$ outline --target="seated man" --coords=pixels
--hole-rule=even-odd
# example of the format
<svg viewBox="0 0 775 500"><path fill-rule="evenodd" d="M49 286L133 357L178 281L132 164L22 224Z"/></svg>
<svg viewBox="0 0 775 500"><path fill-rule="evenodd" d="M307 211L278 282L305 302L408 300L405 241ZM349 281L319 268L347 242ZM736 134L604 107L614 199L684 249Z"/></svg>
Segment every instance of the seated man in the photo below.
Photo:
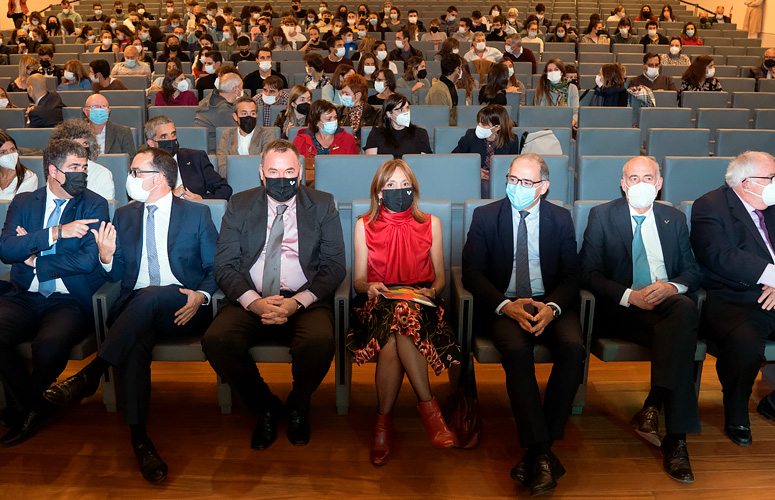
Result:
<svg viewBox="0 0 775 500"><path fill-rule="evenodd" d="M83 111L91 132L96 137L96 148L98 154L128 154L130 162L135 154L136 148L130 127L109 121L110 111L110 106L105 96L100 94L93 94L86 101Z"/></svg>
<svg viewBox="0 0 775 500"><path fill-rule="evenodd" d="M90 71L89 76L92 82L92 91L96 93L100 92L102 90L129 90L120 79L112 77L110 64L104 59L93 60L89 65Z"/></svg>
<svg viewBox="0 0 775 500"><path fill-rule="evenodd" d="M83 22L82 17L79 13L75 12L71 7L69 0L62 0L61 5L62 11L55 15L60 22L60 23L67 19L71 20L74 24L76 26L80 27Z"/></svg>
<svg viewBox="0 0 775 500"><path fill-rule="evenodd" d="M220 76L219 88L214 90L199 103L194 120L194 126L208 128L208 152L216 152L216 128L231 126L233 122L231 114L234 102L243 95L243 87L242 80L238 73L228 73Z"/></svg>
<svg viewBox="0 0 775 500"><path fill-rule="evenodd" d="M229 204L222 223L214 267L216 282L228 299L228 304L222 306L203 339L203 349L212 367L244 401L248 409L260 415L251 442L251 448L265 449L275 441L279 417L286 411L289 418L287 437L293 445L307 445L311 433L308 418L311 397L329 370L334 353L332 295L345 277L345 249L339 217L332 195L302 186L301 156L289 141L275 140L264 149L260 169L261 187L238 193ZM293 385L285 406L262 379L248 349L263 339L281 339L291 345Z"/></svg>
<svg viewBox="0 0 775 500"><path fill-rule="evenodd" d="M551 448L552 443L563 438L565 425L583 374L585 355L578 309L578 282L580 270L572 219L568 211L542 199L549 187L549 171L544 159L534 153L518 156L511 164L507 179L507 198L476 209L463 252L463 284L474 296L476 323L485 327L502 357L509 397L519 433L520 446L528 451L510 475L517 483L530 487L533 497L556 488L556 480L566 472ZM535 375L533 352L536 342L551 349L554 364L543 403Z"/></svg>
<svg viewBox="0 0 775 500"><path fill-rule="evenodd" d="M195 86L198 92L198 100L201 101L204 97L204 91L208 89L215 89L215 81L217 77L216 72L222 65L222 56L220 52L215 50L211 50L206 52L205 52L202 61L202 66L206 74L201 76L196 82Z"/></svg>
<svg viewBox="0 0 775 500"><path fill-rule="evenodd" d="M669 91L675 91L676 89L672 78L660 74L660 59L659 55L653 52L647 52L643 58L643 73L632 78L628 88L636 88L634 87L644 86L654 91L664 90Z"/></svg>
<svg viewBox="0 0 775 500"><path fill-rule="evenodd" d="M233 105L232 119L237 123L237 127L231 127L223 132L217 147L217 170L221 177L227 178L228 155L261 155L265 147L276 138L274 128L266 127L256 127L258 106L256 102L249 97L245 96L238 99Z"/></svg>
<svg viewBox="0 0 775 500"><path fill-rule="evenodd" d="M240 61L253 61L256 57L250 50L250 37L243 35L237 38L238 52L234 52L231 56L230 59L236 67Z"/></svg>
<svg viewBox="0 0 775 500"><path fill-rule="evenodd" d="M271 118L271 106L286 106L289 95L287 90L282 89L283 81L280 77L272 75L265 79L262 90L256 94L253 98L259 107L263 115L263 126L268 127L273 126Z"/></svg>
<svg viewBox="0 0 775 500"><path fill-rule="evenodd" d="M52 76L57 78L57 84L60 84L63 74L63 70L52 62L54 53L52 48L49 46L43 46L38 49L38 53L40 64L40 73L46 76Z"/></svg>
<svg viewBox="0 0 775 500"><path fill-rule="evenodd" d="M637 433L650 443L661 447L664 469L671 478L688 484L694 480L686 444L686 433L697 433L701 430L694 384L694 357L699 319L697 305L685 294L698 288L702 274L692 254L685 217L679 210L654 202L662 184L658 163L648 157L635 157L624 165L621 186L626 196L591 209L580 256L582 261L582 286L596 295L595 332L612 332L625 339L651 348L651 390L642 408L630 420ZM667 435L661 439L658 424L658 415L664 405Z"/></svg>
<svg viewBox="0 0 775 500"><path fill-rule="evenodd" d="M419 57L425 59L422 51L411 46L411 39L408 27L396 32L396 49L391 50L388 55L388 59L391 61L403 61L405 65L406 65L410 57Z"/></svg>
<svg viewBox="0 0 775 500"><path fill-rule="evenodd" d="M518 62L531 62L532 72L535 75L537 66L536 58L533 52L528 48L522 46L522 37L517 33L514 33L507 35L505 43L505 53L503 53L503 57L509 58L513 63Z"/></svg>
<svg viewBox="0 0 775 500"><path fill-rule="evenodd" d="M765 51L763 55L761 64L757 67L752 67L747 69L745 73L747 78L755 78L757 81L757 90L759 90L759 79L771 79L775 78L775 48L770 48Z"/></svg>
<svg viewBox="0 0 775 500"><path fill-rule="evenodd" d="M168 467L158 454L146 431L151 384L150 371L153 346L160 340L202 335L212 319L212 309L208 305L217 288L213 275L213 262L217 233L207 206L175 198L172 193L177 177L177 165L170 154L157 148L141 148L131 164L127 186L129 195L137 202L118 208L114 218L115 225L102 222L98 231L93 230L99 249L100 270L110 282L121 281L121 291L109 314L107 335L99 348L96 358L75 375L47 390L43 396L50 402L61 405L75 402L94 394L106 369L111 366L119 367L125 420L130 427L132 445L143 477L154 484L165 479Z"/></svg>
<svg viewBox="0 0 775 500"><path fill-rule="evenodd" d="M704 273L703 287L708 293L703 309L702 331L717 345L717 373L722 386L725 417L725 433L733 443L745 447L752 443L748 407L752 389L764 358L765 341L775 339L775 312L773 308L773 291L775 287L775 252L771 235L775 233L775 215L772 179L775 175L775 162L769 153L749 151L738 156L728 166L725 185L700 197L692 206L691 227L692 247ZM775 420L775 392L760 400L757 411L768 420Z"/></svg>
<svg viewBox="0 0 775 500"><path fill-rule="evenodd" d="M89 125L82 119L71 118L62 122L55 127L49 141L62 140L73 140L85 148L87 153L87 188L107 200L115 200L115 188L112 174L110 170L94 161L100 154L96 139L89 129Z"/></svg>
<svg viewBox="0 0 775 500"><path fill-rule="evenodd" d="M180 148L177 139L177 134L174 122L165 116L158 116L148 120L144 126L144 135L148 146L160 148L170 153L178 163L178 174L173 192L175 196L188 200L211 199L221 199L228 200L232 193L232 189L227 183L214 169L205 151L197 149Z"/></svg>
<svg viewBox="0 0 775 500"><path fill-rule="evenodd" d="M351 60L345 57L346 50L344 46L344 41L341 36L335 35L328 38L327 43L329 54L324 59L324 69L325 73L333 73L340 64L346 64L353 65Z"/></svg>
<svg viewBox="0 0 775 500"><path fill-rule="evenodd" d="M471 62L478 60L486 60L495 63L503 57L503 54L498 50L492 47L486 47L486 35L482 32L477 32L474 36L474 41L470 50L463 56L466 61Z"/></svg>
<svg viewBox="0 0 775 500"><path fill-rule="evenodd" d="M3 446L12 446L30 439L55 414L55 408L43 399L42 394L57 378L66 366L70 350L92 332L92 295L104 282L95 269L99 257L94 235L88 229L99 227L100 221L109 221L108 205L105 199L86 189L87 154L84 148L71 140L51 141L43 152L46 186L30 193L18 193L10 203L0 241L0 259L12 264L11 273L12 290L0 297L0 377L10 406L2 414L2 424L10 429L0 440ZM32 340L32 373L17 352L17 344Z"/></svg>
<svg viewBox="0 0 775 500"><path fill-rule="evenodd" d="M440 79L434 82L429 90L425 100L425 105L442 105L450 107L449 122L450 126L456 126L457 115L458 97L457 90L454 83L459 79L463 71L462 66L464 62L458 54L451 53L443 56L440 63L441 75Z"/></svg>
<svg viewBox="0 0 775 500"><path fill-rule="evenodd" d="M138 60L138 52L136 46L129 44L124 50L124 60L115 64L111 73L111 76L117 76L136 75L149 76L151 73L151 67L146 63Z"/></svg>
<svg viewBox="0 0 775 500"><path fill-rule="evenodd" d="M250 91L252 96L256 96L258 90L263 89L265 79L271 76L276 76L282 80L282 89L288 88L287 78L278 71L272 69L272 51L266 47L262 47L258 51L256 58L259 69L248 74L244 80L244 88Z"/></svg>
<svg viewBox="0 0 775 500"><path fill-rule="evenodd" d="M26 111L27 123L28 128L50 128L55 126L63 120L62 108L65 106L57 92L47 90L45 76L38 74L32 74L27 80L27 92L32 102L28 107Z"/></svg>

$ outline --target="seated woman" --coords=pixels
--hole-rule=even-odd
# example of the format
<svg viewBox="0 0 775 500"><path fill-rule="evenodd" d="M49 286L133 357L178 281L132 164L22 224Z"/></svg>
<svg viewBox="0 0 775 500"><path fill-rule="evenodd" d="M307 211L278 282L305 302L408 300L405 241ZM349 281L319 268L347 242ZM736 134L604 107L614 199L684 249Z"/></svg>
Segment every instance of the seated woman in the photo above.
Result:
<svg viewBox="0 0 775 500"><path fill-rule="evenodd" d="M86 90L91 91L92 87L92 83L89 78L88 72L83 65L78 59L73 59L66 62L64 66L64 70L61 84L56 88L59 91Z"/></svg>
<svg viewBox="0 0 775 500"><path fill-rule="evenodd" d="M367 139L364 149L367 155L390 154L399 159L406 154L432 154L428 134L426 130L411 123L409 100L402 94L394 93L386 99L382 107L381 122L372 130Z"/></svg>
<svg viewBox="0 0 775 500"><path fill-rule="evenodd" d="M641 42L633 32L630 20L626 18L623 18L618 21L617 30L611 41L612 46L611 50L613 50L613 45L618 44L637 44Z"/></svg>
<svg viewBox="0 0 775 500"><path fill-rule="evenodd" d="M358 149L353 136L338 125L336 107L329 101L320 99L312 103L309 110L307 128L300 130L293 142L301 155L308 159L313 158L317 155L323 155L358 154Z"/></svg>
<svg viewBox="0 0 775 500"><path fill-rule="evenodd" d="M189 90L189 83L184 74L175 67L166 73L161 87L161 91L156 93L154 103L155 106L198 106L198 101L197 96L193 91Z"/></svg>
<svg viewBox="0 0 775 500"><path fill-rule="evenodd" d="M311 92L308 88L302 85L295 85L290 91L286 108L278 113L274 126L280 128L280 135L282 139L288 139L288 132L291 127L302 127L307 125L307 118L312 100Z"/></svg>
<svg viewBox="0 0 775 500"><path fill-rule="evenodd" d="M506 110L503 106L496 104L491 104L481 108L477 114L477 125L475 129L469 129L459 141L452 153L476 153L480 155L481 161L481 198L490 199L490 170L492 155L514 155L520 152L520 141L513 131L513 123Z"/></svg>
<svg viewBox="0 0 775 500"><path fill-rule="evenodd" d="M455 88L465 90L466 94L465 105L473 105L473 92L479 90L480 90L480 83L472 74L470 70L470 65L465 63L461 66L463 70L461 78L455 83Z"/></svg>
<svg viewBox="0 0 775 500"><path fill-rule="evenodd" d="M311 52L304 55L304 59L306 71L304 82L304 85L309 89L324 89L326 86L331 87L329 77L324 74L324 61L320 54L313 52Z"/></svg>
<svg viewBox="0 0 775 500"><path fill-rule="evenodd" d="M382 107L386 99L395 92L396 86L396 81L393 72L388 69L381 69L376 72L374 82L374 88L378 93L375 95L369 96L368 103L374 106Z"/></svg>
<svg viewBox="0 0 775 500"><path fill-rule="evenodd" d="M76 43L83 44L87 53L91 45L95 43L96 36L95 31L89 24L84 23L80 33L76 39Z"/></svg>
<svg viewBox="0 0 775 500"><path fill-rule="evenodd" d="M378 66L379 68L390 69L394 74L397 74L397 67L394 62L389 60L388 55L387 45L385 41L378 40L374 44L372 48L372 53L376 56L378 61L379 61Z"/></svg>
<svg viewBox="0 0 775 500"><path fill-rule="evenodd" d="M509 80L510 76L507 68L505 64L497 63L491 66L488 73L486 83L479 93L479 104L499 104L504 106L507 104L506 91L509 85Z"/></svg>
<svg viewBox="0 0 775 500"><path fill-rule="evenodd" d="M11 102L9 97L7 91L0 86L0 109L7 109L16 108L16 106Z"/></svg>
<svg viewBox="0 0 775 500"><path fill-rule="evenodd" d="M619 63L609 63L602 66L599 73L596 77L596 86L594 90L594 94L590 102L590 106L595 106L624 107L628 106L629 95L625 86L626 80L626 71L623 65Z"/></svg>
<svg viewBox="0 0 775 500"><path fill-rule="evenodd" d="M671 65L680 65L687 66L691 64L690 58L686 54L682 54L682 40L678 37L671 37L670 42L669 53L660 55L660 63L662 66Z"/></svg>
<svg viewBox="0 0 775 500"><path fill-rule="evenodd" d="M338 121L341 127L350 126L356 138L360 140L360 131L363 126L374 126L378 121L379 110L367 103L368 93L368 89L366 81L361 75L353 74L344 79L340 93L342 105L337 111Z"/></svg>
<svg viewBox="0 0 775 500"><path fill-rule="evenodd" d="M166 71L164 75L156 77L153 81L151 86L148 90L148 92L156 92L161 91L161 87L163 83L166 73L173 69L177 69L183 74L183 66L180 59L172 57L166 61ZM189 88L192 89L195 87L192 84L190 79L187 79Z"/></svg>
<svg viewBox="0 0 775 500"><path fill-rule="evenodd" d="M7 92L27 92L27 80L31 74L39 72L40 64L36 59L28 55L23 55L20 59L18 67L18 77L12 80L7 87Z"/></svg>
<svg viewBox="0 0 775 500"><path fill-rule="evenodd" d="M427 73L426 64L422 57L418 56L413 56L408 59L403 76L396 80L396 89L399 91L411 92L413 105L424 104L419 101L419 93L421 89L430 90L431 83L427 78Z"/></svg>
<svg viewBox="0 0 775 500"><path fill-rule="evenodd" d="M440 61L445 55L453 53L459 54L460 48L460 44L459 40L453 37L447 37L442 44L440 49L434 56L434 61Z"/></svg>
<svg viewBox="0 0 775 500"><path fill-rule="evenodd" d="M370 451L370 461L375 465L385 465L391 453L393 409L406 372L418 399L418 408L427 434L435 448L448 448L455 445L455 436L448 428L431 391L428 373L428 364L438 376L444 369L459 364L461 350L445 317L445 307L439 296L445 285L445 274L441 225L437 217L422 213L418 208L419 188L413 170L402 160L391 160L380 166L372 182L370 191L371 205L369 211L358 220L354 229L353 285L356 292L350 329L345 341L357 364L361 365L377 355L376 386L378 403L374 439ZM433 303L433 307L413 301L388 299L383 296L391 284L410 288Z"/></svg>
<svg viewBox="0 0 775 500"><path fill-rule="evenodd" d="M370 87L373 87L373 81L377 68L377 59L373 54L369 53L364 53L360 59L358 63L358 67L356 73L364 77L367 81Z"/></svg>
<svg viewBox="0 0 775 500"><path fill-rule="evenodd" d="M4 132L0 131L0 200L12 200L15 195L19 193L30 192L37 190L38 186L38 179L36 174L24 166L19 160L19 156L15 140L9 135Z"/></svg>
<svg viewBox="0 0 775 500"><path fill-rule="evenodd" d="M272 51L294 51L295 49L293 45L289 42L285 34L283 27L277 26L272 29L271 34L271 40L266 46Z"/></svg>
<svg viewBox="0 0 775 500"><path fill-rule="evenodd" d="M330 85L326 86L322 89L322 99L330 101L337 105L341 105L341 91L343 82L346 77L356 74L353 66L349 64L343 63L337 66L330 80Z"/></svg>
<svg viewBox="0 0 775 500"><path fill-rule="evenodd" d="M578 43L578 38L572 33L568 33L568 32L563 22L559 22L556 27L553 34L549 35L546 41L556 43Z"/></svg>
<svg viewBox="0 0 775 500"><path fill-rule="evenodd" d="M102 31L100 37L102 43L94 47L93 53L106 53L104 54L112 53L113 55L112 61L106 57L106 61L107 60L112 63L118 61L119 46L116 44L114 44L114 39L113 34L109 31Z"/></svg>
<svg viewBox="0 0 775 500"><path fill-rule="evenodd" d="M687 22L684 26L682 30L681 36L682 45L687 46L703 46L703 41L697 36L697 32L695 24L691 22Z"/></svg>
<svg viewBox="0 0 775 500"><path fill-rule="evenodd" d="M534 94L533 106L565 106L573 108L573 114L572 125L575 129L578 123L579 101L579 92L577 86L569 82L566 76L565 68L560 58L551 59L547 62L540 78Z"/></svg>
<svg viewBox="0 0 775 500"><path fill-rule="evenodd" d="M708 55L701 55L696 58L683 74L679 94L685 91L722 91L722 86L720 81L715 78L715 66L714 59Z"/></svg>
<svg viewBox="0 0 775 500"><path fill-rule="evenodd" d="M177 36L173 35L169 35L166 39L163 53L158 56L157 61L160 62L165 62L173 57L177 57L182 62L190 62L189 55L184 52L180 47L180 42Z"/></svg>

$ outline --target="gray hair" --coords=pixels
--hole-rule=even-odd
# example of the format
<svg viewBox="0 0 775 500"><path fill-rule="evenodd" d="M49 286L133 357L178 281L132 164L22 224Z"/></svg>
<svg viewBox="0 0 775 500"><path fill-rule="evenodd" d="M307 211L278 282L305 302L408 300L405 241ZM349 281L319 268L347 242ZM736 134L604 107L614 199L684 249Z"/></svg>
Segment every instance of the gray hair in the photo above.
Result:
<svg viewBox="0 0 775 500"><path fill-rule="evenodd" d="M143 131L146 140L154 140L155 134L155 130L157 126L166 124L175 123L166 116L160 115L150 119L144 124Z"/></svg>
<svg viewBox="0 0 775 500"><path fill-rule="evenodd" d="M622 173L622 178L625 179L625 170L627 166L632 162L639 160L643 160L650 164L651 166L655 168L657 173L657 177L661 177L661 169L659 163L655 161L652 157L644 156L636 156L627 161L623 166Z"/></svg>
<svg viewBox="0 0 775 500"><path fill-rule="evenodd" d="M756 168L758 163L763 160L773 161L773 156L765 152L747 151L739 155L731 161L727 169L725 176L726 183L729 187L734 188L738 186L747 178L753 176L756 172Z"/></svg>
<svg viewBox="0 0 775 500"><path fill-rule="evenodd" d="M228 73L220 77L219 91L222 93L228 93L233 91L236 86L243 84L241 77L235 73Z"/></svg>
<svg viewBox="0 0 775 500"><path fill-rule="evenodd" d="M87 139L89 147L89 160L96 161L99 150L96 137L91 132L90 128L86 121L74 118L70 118L58 124L53 130L49 140L74 140Z"/></svg>
<svg viewBox="0 0 775 500"><path fill-rule="evenodd" d="M543 158L539 155L535 153L526 153L517 156L512 162L509 168L509 172L513 165L520 161L525 160L531 161L539 165L540 173L540 179L543 181L549 181L549 171L548 166Z"/></svg>

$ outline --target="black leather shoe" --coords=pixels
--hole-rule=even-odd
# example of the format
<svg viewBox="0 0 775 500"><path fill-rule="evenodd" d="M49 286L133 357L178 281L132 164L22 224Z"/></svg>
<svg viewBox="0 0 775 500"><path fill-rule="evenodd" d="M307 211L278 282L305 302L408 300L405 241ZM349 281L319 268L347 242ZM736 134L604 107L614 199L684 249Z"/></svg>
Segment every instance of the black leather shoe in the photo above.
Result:
<svg viewBox="0 0 775 500"><path fill-rule="evenodd" d="M168 471L168 466L160 457L151 441L149 440L133 447L135 455L143 477L147 481L151 483L158 483L166 479Z"/></svg>
<svg viewBox="0 0 775 500"><path fill-rule="evenodd" d="M538 455L535 461L532 473L532 479L530 483L531 496L536 496L541 495L554 489L557 485L556 480L565 475L565 470L557 457L551 451L547 453Z"/></svg>
<svg viewBox="0 0 775 500"><path fill-rule="evenodd" d="M2 415L0 415L0 425L6 428L12 428L16 426L21 425L26 414L20 410L10 407L8 407L3 410Z"/></svg>
<svg viewBox="0 0 775 500"><path fill-rule="evenodd" d="M44 398L55 405L64 405L74 403L94 394L99 384L99 378L96 383L89 383L85 374L80 372L49 388L43 394Z"/></svg>
<svg viewBox="0 0 775 500"><path fill-rule="evenodd" d="M659 433L658 421L659 417L659 412L656 407L649 406L641 409L633 416L630 423L639 435L648 442L656 446L660 446L663 441Z"/></svg>
<svg viewBox="0 0 775 500"><path fill-rule="evenodd" d="M279 419L279 412L275 411L265 411L260 415L251 439L251 448L256 449L264 449L269 447L275 440L277 436L277 427Z"/></svg>
<svg viewBox="0 0 775 500"><path fill-rule="evenodd" d="M687 483L692 483L694 479L690 464L686 441L682 439L663 441L661 448L663 456L663 468L670 477L680 482Z"/></svg>
<svg viewBox="0 0 775 500"><path fill-rule="evenodd" d="M724 431L728 438L735 444L739 446L750 446L752 442L752 437L750 427L744 426L725 425Z"/></svg>
<svg viewBox="0 0 775 500"><path fill-rule="evenodd" d="M516 483L529 488L532 479L532 475L535 462L535 458L526 453L518 464L514 466L510 473L510 476Z"/></svg>
<svg viewBox="0 0 775 500"><path fill-rule="evenodd" d="M30 411L24 414L22 420L0 439L0 443L4 446L8 447L20 444L30 439L47 423L53 418L56 412L55 407L47 406L45 408Z"/></svg>
<svg viewBox="0 0 775 500"><path fill-rule="evenodd" d="M770 399L770 395L763 398L759 403L757 407L757 412L767 419L775 421L775 407Z"/></svg>
<svg viewBox="0 0 775 500"><path fill-rule="evenodd" d="M308 445L310 437L310 429L308 417L295 410L291 412L289 419L289 423L287 431L287 436L291 444L298 446Z"/></svg>

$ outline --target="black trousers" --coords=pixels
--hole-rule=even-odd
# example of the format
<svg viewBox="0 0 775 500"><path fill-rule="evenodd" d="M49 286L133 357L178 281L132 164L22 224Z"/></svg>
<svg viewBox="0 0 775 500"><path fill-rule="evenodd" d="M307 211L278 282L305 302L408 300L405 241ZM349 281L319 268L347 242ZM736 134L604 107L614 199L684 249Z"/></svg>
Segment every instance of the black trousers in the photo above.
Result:
<svg viewBox="0 0 775 500"><path fill-rule="evenodd" d="M42 393L53 383L66 367L70 350L88 335L93 335L93 329L90 325L91 319L75 299L66 294L54 293L48 299L36 292L20 292L0 296L0 374L10 406L18 410L27 411L33 409L42 402ZM17 344L32 340L32 374L28 368L26 362L16 351Z"/></svg>
<svg viewBox="0 0 775 500"><path fill-rule="evenodd" d="M687 296L677 294L665 300L651 311L643 310L633 306L627 308L616 305L613 310L598 317L605 325L600 336L618 337L651 348L651 387L663 387L670 392L664 404L666 428L668 434L683 433L699 433L701 429L694 383L694 356L696 349L697 331L699 316L696 304Z"/></svg>
<svg viewBox="0 0 775 500"><path fill-rule="evenodd" d="M201 306L195 315L183 326L174 325L175 313L186 304L187 296L180 292L180 286L173 285L163 287L153 286L133 291L119 310L111 315L108 332L105 340L100 346L98 355L119 370L125 421L128 425L143 424L147 421L150 397L152 351L158 341L186 337L201 336L212 318L212 308L208 306Z"/></svg>
<svg viewBox="0 0 775 500"><path fill-rule="evenodd" d="M560 317L552 321L539 337L522 329L517 322L507 316L491 315L489 332L495 346L503 357L501 362L506 374L507 389L514 417L517 423L520 445L524 448L542 442L562 439L567 419L571 411L574 398L583 377L583 365L586 358L578 312L566 309ZM544 345L552 352L553 366L547 385L543 403L535 374L534 349L536 344Z"/></svg>
<svg viewBox="0 0 775 500"><path fill-rule="evenodd" d="M775 339L775 317L757 308L752 313L734 329L716 341L718 348L716 368L719 379L722 385L725 414L725 424L730 425L750 426L748 407L748 403L755 380L765 359L764 354L765 341L769 339Z"/></svg>
<svg viewBox="0 0 775 500"><path fill-rule="evenodd" d="M203 337L203 349L212 367L240 396L250 411L266 409L273 399L271 391L260 375L256 364L248 352L250 348L268 340L288 342L291 351L293 386L287 402L289 409L305 414L309 411L311 397L329 370L334 356L333 311L328 305L317 303L311 307L292 315L284 325L264 325L259 317L238 304L230 303L220 309L215 319Z"/></svg>

